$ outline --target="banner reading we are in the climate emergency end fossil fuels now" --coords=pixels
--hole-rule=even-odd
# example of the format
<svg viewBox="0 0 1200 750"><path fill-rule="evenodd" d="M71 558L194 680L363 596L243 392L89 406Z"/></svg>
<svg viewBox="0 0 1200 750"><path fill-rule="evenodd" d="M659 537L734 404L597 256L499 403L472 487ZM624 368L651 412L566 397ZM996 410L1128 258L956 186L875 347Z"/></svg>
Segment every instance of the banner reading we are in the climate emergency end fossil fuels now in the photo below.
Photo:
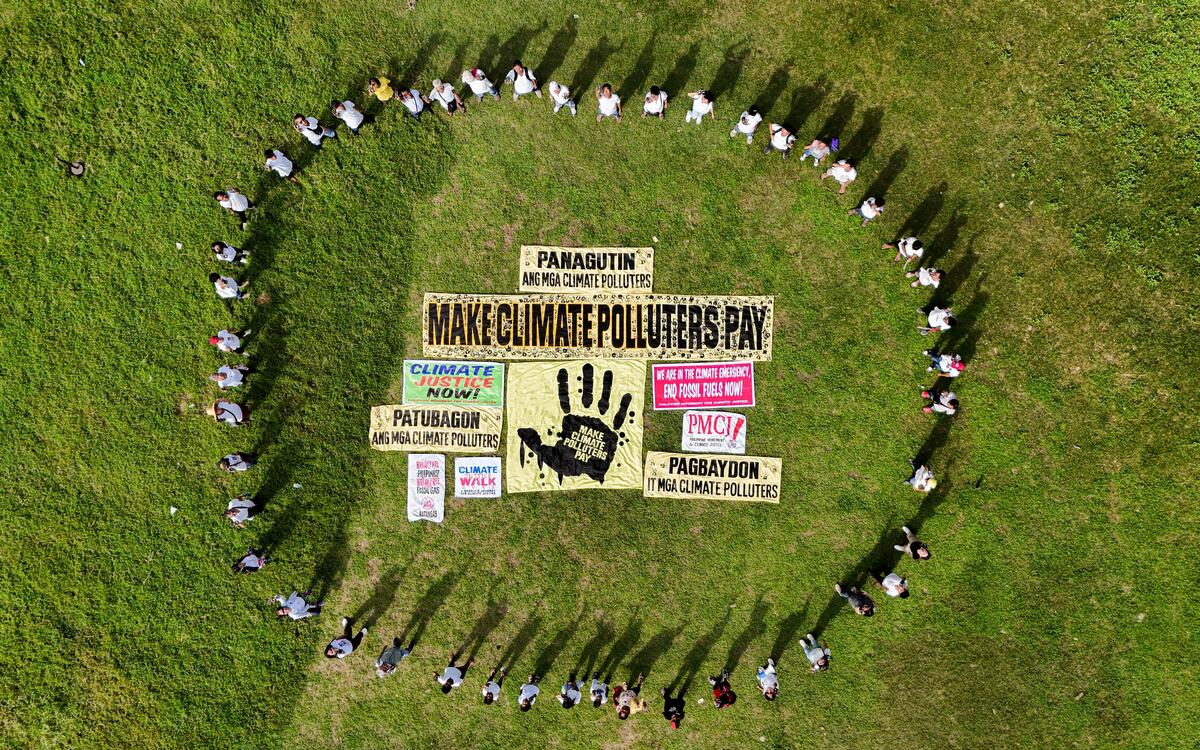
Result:
<svg viewBox="0 0 1200 750"><path fill-rule="evenodd" d="M779 503L781 488L782 460L774 457L736 456L709 454L685 454L649 452L646 459L644 474L644 496L654 498L711 499Z"/></svg>
<svg viewBox="0 0 1200 750"><path fill-rule="evenodd" d="M773 297L581 294L473 295L426 293L423 312L423 352L426 357L524 359L620 358L624 359L713 360L735 357L757 362L772 359Z"/></svg>

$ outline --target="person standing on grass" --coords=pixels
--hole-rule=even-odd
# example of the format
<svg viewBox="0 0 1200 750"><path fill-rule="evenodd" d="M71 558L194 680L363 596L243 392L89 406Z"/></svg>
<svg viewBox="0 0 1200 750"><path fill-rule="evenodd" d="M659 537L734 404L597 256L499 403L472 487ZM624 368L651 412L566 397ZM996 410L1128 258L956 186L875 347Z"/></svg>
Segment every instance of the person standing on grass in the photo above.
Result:
<svg viewBox="0 0 1200 750"><path fill-rule="evenodd" d="M245 524L261 512L264 507L244 493L228 502L227 509L223 514L235 528L245 528Z"/></svg>
<svg viewBox="0 0 1200 750"><path fill-rule="evenodd" d="M234 574L250 574L258 571L268 562L268 558L261 552L251 548L247 550L247 554L237 561L232 567Z"/></svg>
<svg viewBox="0 0 1200 750"><path fill-rule="evenodd" d="M214 286L218 298L239 300L243 299L247 296L243 289L249 285L249 280L240 283L235 279L231 277L222 275L214 272L209 275L209 280Z"/></svg>
<svg viewBox="0 0 1200 750"><path fill-rule="evenodd" d="M429 103L429 99L422 96L416 88L400 91L397 97L407 112L414 120L419 121L426 104Z"/></svg>
<svg viewBox="0 0 1200 750"><path fill-rule="evenodd" d="M352 636L352 622L347 618L343 617L341 621L343 629L342 635L330 641L324 652L326 658L344 659L356 650L369 630L365 627L360 629L357 634Z"/></svg>
<svg viewBox="0 0 1200 750"><path fill-rule="evenodd" d="M912 468L912 473L910 477L902 483L911 486L914 491L925 493L932 491L936 487L938 483L934 474L928 467L923 464L918 465L916 462L910 459L909 463Z"/></svg>
<svg viewBox="0 0 1200 750"><path fill-rule="evenodd" d="M223 399L219 399L207 409L207 413L217 421L233 426L239 426L249 419L248 411L244 406L228 400Z"/></svg>
<svg viewBox="0 0 1200 750"><path fill-rule="evenodd" d="M517 698L519 707L522 712L526 712L530 710L536 701L540 691L538 684L541 678L534 674L530 674L526 682L520 688L519 693Z"/></svg>
<svg viewBox="0 0 1200 750"><path fill-rule="evenodd" d="M335 116L344 122L350 130L353 135L358 135L361 127L365 120L365 116L363 112L359 110L353 102L349 100L339 102L335 100L331 102L331 108Z"/></svg>
<svg viewBox="0 0 1200 750"><path fill-rule="evenodd" d="M812 673L817 673L828 669L831 655L827 646L819 643L812 633L808 633L802 643L803 648L806 657L810 663Z"/></svg>
<svg viewBox="0 0 1200 750"><path fill-rule="evenodd" d="M264 164L264 170L269 171L273 171L281 178L286 179L296 185L300 185L298 179L293 176L294 164L283 152L277 149L267 149L264 153L266 160Z"/></svg>
<svg viewBox="0 0 1200 750"><path fill-rule="evenodd" d="M873 576L874 580L880 585L888 596L894 598L909 598L908 581L893 571L885 575L881 572Z"/></svg>
<svg viewBox="0 0 1200 750"><path fill-rule="evenodd" d="M507 673L507 670L497 666L488 675L485 685L482 690L483 704L490 705L499 699L501 688Z"/></svg>
<svg viewBox="0 0 1200 750"><path fill-rule="evenodd" d="M847 600L852 607L855 613L867 617L871 617L874 613L874 602L869 596L859 590L857 586L851 586L848 590L844 590L841 584L837 583L834 588L838 595Z"/></svg>
<svg viewBox="0 0 1200 750"><path fill-rule="evenodd" d="M470 659L460 667L455 664L456 655L451 653L449 663L441 673L434 673L435 679L440 686L444 694L449 694L453 689L462 685L464 675L473 663L474 659Z"/></svg>
<svg viewBox="0 0 1200 750"><path fill-rule="evenodd" d="M231 473L239 473L244 472L255 466L256 462L251 456L240 453L230 453L220 459L217 466L223 471Z"/></svg>
<svg viewBox="0 0 1200 750"><path fill-rule="evenodd" d="M714 707L718 709L723 709L733 705L736 701L737 697L736 693L732 690L729 680L729 675L728 671L724 671L718 676L710 676L709 681L712 688Z"/></svg>
<svg viewBox="0 0 1200 750"><path fill-rule="evenodd" d="M248 254L224 242L218 241L212 244L211 247L215 257L219 261L235 264L248 265L249 259Z"/></svg>
<svg viewBox="0 0 1200 750"><path fill-rule="evenodd" d="M390 79L381 76L369 78L367 89L368 93L374 96L380 102L385 104L396 96L395 91L392 87Z"/></svg>
<svg viewBox="0 0 1200 750"><path fill-rule="evenodd" d="M582 694L573 674L568 681L563 684L557 697L558 700L564 709L569 709L575 706L582 698Z"/></svg>
<svg viewBox="0 0 1200 750"><path fill-rule="evenodd" d="M276 609L276 616L281 619L286 617L295 621L317 616L323 605L323 600L310 604L307 599L311 594L311 588L302 593L298 593L294 590L287 596L277 595L272 599L279 605Z"/></svg>
<svg viewBox="0 0 1200 750"><path fill-rule="evenodd" d="M600 708L608 699L608 685L600 679L600 674L597 672L592 679L590 687L590 696L593 707Z"/></svg>
<svg viewBox="0 0 1200 750"><path fill-rule="evenodd" d="M931 359L927 372L937 372L936 378L946 377L951 379L959 377L965 371L965 363L959 354L940 354L932 350L926 350L922 353Z"/></svg>
<svg viewBox="0 0 1200 750"><path fill-rule="evenodd" d="M931 399L931 403L923 406L924 413L935 413L947 416L952 416L956 414L959 403L956 394L950 390L942 391L935 391L931 389L922 390L921 394L923 398Z"/></svg>
<svg viewBox="0 0 1200 750"><path fill-rule="evenodd" d="M791 150L795 143L796 139L790 128L783 124L771 123L768 128L769 141L763 149L763 153L779 152L785 159L790 158Z"/></svg>
<svg viewBox="0 0 1200 750"><path fill-rule="evenodd" d="M536 77L533 71L527 68L518 59L505 77L505 82L513 84L513 100L516 101L522 96L529 93L533 93L539 98L543 97Z"/></svg>
<svg viewBox="0 0 1200 750"><path fill-rule="evenodd" d="M682 692L673 698L668 691L666 687L660 688L660 694L664 701L663 716L668 722L672 729L678 729L684 717L686 703Z"/></svg>
<svg viewBox="0 0 1200 750"><path fill-rule="evenodd" d="M632 687L626 681L614 687L613 698L618 718L622 720L628 719L630 715L642 712L647 708L645 701L640 698L640 692L644 679L644 675L640 673Z"/></svg>
<svg viewBox="0 0 1200 750"><path fill-rule="evenodd" d="M934 306L927 313L927 326L917 326L922 335L927 335L931 332L944 332L949 330L955 325L956 321L949 306L946 307ZM920 312L925 313L925 309L919 309Z"/></svg>
<svg viewBox="0 0 1200 750"><path fill-rule="evenodd" d="M478 102L482 102L483 96L490 96L495 100L499 100L499 95L496 88L480 68L473 68L468 70L463 70L461 76L461 81L469 87L476 98Z"/></svg>
<svg viewBox="0 0 1200 750"><path fill-rule="evenodd" d="M692 100L692 104L690 109L685 115L685 123L693 122L700 124L706 115L711 119L715 118L714 103L714 98L712 94L705 90L699 90L688 94Z"/></svg>
<svg viewBox="0 0 1200 750"><path fill-rule="evenodd" d="M573 117L577 114L577 107L575 102L571 97L571 93L568 87L555 81L550 81L549 88L550 96L553 103L553 113L557 114L565 106L571 113Z"/></svg>
<svg viewBox="0 0 1200 750"><path fill-rule="evenodd" d="M831 177L840 185L838 193L840 195L845 193L848 188L857 178L857 169L848 161L843 159L835 162L823 173L821 179L823 180Z"/></svg>
<svg viewBox="0 0 1200 750"><path fill-rule="evenodd" d="M763 119L757 107L752 105L741 114L730 133L730 139L741 135L745 137L747 144L752 144L756 129Z"/></svg>
<svg viewBox="0 0 1200 750"><path fill-rule="evenodd" d="M436 78L432 83L432 88L427 100L431 102L437 102L451 116L460 111L466 112L466 105L454 88Z"/></svg>
<svg viewBox="0 0 1200 750"><path fill-rule="evenodd" d="M660 120L664 118L668 103L668 95L655 84L649 90L644 99L642 116L657 116Z"/></svg>
<svg viewBox="0 0 1200 750"><path fill-rule="evenodd" d="M392 674L400 663L411 654L411 648L404 647L398 637L394 637L390 645L385 648L375 662L376 674L380 679Z"/></svg>
<svg viewBox="0 0 1200 750"><path fill-rule="evenodd" d="M896 254L892 262L899 262L903 259L905 269L912 261L919 261L923 255L923 242L914 236L909 236L897 240L891 243L883 243L882 249L896 249Z"/></svg>
<svg viewBox="0 0 1200 750"><path fill-rule="evenodd" d="M598 102L598 113L595 121L600 122L606 118L614 118L620 124L622 117L622 110L620 97L614 93L609 83L605 83L595 91Z"/></svg>
<svg viewBox="0 0 1200 750"><path fill-rule="evenodd" d="M322 124L314 117L306 117L301 114L296 114L293 119L293 127L299 133L312 145L320 149L324 140L336 137L336 131Z"/></svg>
<svg viewBox="0 0 1200 750"><path fill-rule="evenodd" d="M913 532L906 525L902 529L906 537L905 543L894 545L894 550L906 553L915 560L928 560L931 556L931 552L925 543L919 540Z"/></svg>
<svg viewBox="0 0 1200 750"><path fill-rule="evenodd" d="M254 210L256 206L243 194L231 188L213 193L214 198L221 207L238 217L241 229L244 231L249 220L249 212Z"/></svg>
<svg viewBox="0 0 1200 750"><path fill-rule="evenodd" d="M819 168L822 161L833 152L829 144L815 137L805 148L800 161L802 164L807 158L812 158L814 166Z"/></svg>
<svg viewBox="0 0 1200 750"><path fill-rule="evenodd" d="M220 389L225 390L235 388L241 385L244 380L244 375L250 372L250 368L246 365L238 364L236 365L222 365L214 374L209 376L209 379L217 384Z"/></svg>
<svg viewBox="0 0 1200 750"><path fill-rule="evenodd" d="M221 352L243 354L244 339L252 332L250 328L235 332L232 332L226 329L221 329L217 334L209 338L209 342Z"/></svg>
<svg viewBox="0 0 1200 750"><path fill-rule="evenodd" d="M779 693L779 683L774 662L772 658L768 658L767 662L757 670L757 678L760 690L766 700L772 701L776 699Z"/></svg>
<svg viewBox="0 0 1200 750"><path fill-rule="evenodd" d="M867 223L874 219L884 211L884 205L873 197L867 197L858 208L849 210L848 215L857 215L862 218L862 222L860 226L865 227Z"/></svg>
<svg viewBox="0 0 1200 750"><path fill-rule="evenodd" d="M931 287L935 289L939 287L941 281L944 273L941 269L921 267L915 271L906 273L906 277L911 278L915 277L917 279L909 285L914 288L923 287Z"/></svg>

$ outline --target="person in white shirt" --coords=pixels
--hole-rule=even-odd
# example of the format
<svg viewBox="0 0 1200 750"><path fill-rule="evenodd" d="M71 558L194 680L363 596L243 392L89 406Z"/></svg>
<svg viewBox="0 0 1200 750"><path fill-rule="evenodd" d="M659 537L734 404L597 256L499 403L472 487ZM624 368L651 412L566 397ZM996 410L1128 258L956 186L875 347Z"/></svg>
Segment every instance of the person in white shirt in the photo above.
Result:
<svg viewBox="0 0 1200 750"><path fill-rule="evenodd" d="M644 99L642 116L656 116L660 119L664 118L666 109L668 104L668 95L657 86L653 85L649 90Z"/></svg>
<svg viewBox="0 0 1200 750"><path fill-rule="evenodd" d="M923 254L923 242L914 236L908 236L891 243L886 243L882 245L882 249L896 249L896 254L892 262L898 262L903 261L906 268L911 261L919 261Z"/></svg>
<svg viewBox="0 0 1200 750"><path fill-rule="evenodd" d="M344 122L348 127L353 135L358 135L361 127L365 120L365 116L363 112L359 110L351 100L340 101L331 101L331 108L336 117Z"/></svg>
<svg viewBox="0 0 1200 750"><path fill-rule="evenodd" d="M240 473L248 470L256 465L256 461L250 456L240 453L231 453L221 458L218 463L218 468L229 473Z"/></svg>
<svg viewBox="0 0 1200 750"><path fill-rule="evenodd" d="M807 158L812 158L814 166L819 168L821 161L831 153L830 145L819 139L814 139L805 148L800 161L802 164Z"/></svg>
<svg viewBox="0 0 1200 750"><path fill-rule="evenodd" d="M571 97L571 93L568 87L555 81L551 81L548 87L553 104L553 112L556 113L565 106L571 113L573 117L577 114L577 109L575 101Z"/></svg>
<svg viewBox="0 0 1200 750"><path fill-rule="evenodd" d="M935 413L947 416L953 416L956 412L959 405L959 402L955 393L951 391L935 391L931 389L921 390L921 397L931 399L931 403L923 407L923 412L928 413Z"/></svg>
<svg viewBox="0 0 1200 750"><path fill-rule="evenodd" d="M250 547L245 555L236 562L232 567L233 573L248 574L256 572L264 566L269 560L263 553Z"/></svg>
<svg viewBox="0 0 1200 750"><path fill-rule="evenodd" d="M791 149L794 145L796 140L795 136L786 125L774 123L770 123L768 130L769 136L769 141L762 151L765 153L770 153L776 151L782 154L783 158L790 158Z"/></svg>
<svg viewBox="0 0 1200 750"><path fill-rule="evenodd" d="M360 629L358 633L352 636L352 624L348 618L342 618L343 634L329 643L324 651L326 658L334 658L343 659L355 651L368 631L366 627Z"/></svg>
<svg viewBox="0 0 1200 750"><path fill-rule="evenodd" d="M858 208L849 210L848 215L856 215L861 216L862 222L860 226L865 227L868 223L879 215L884 211L884 204L873 197L867 197Z"/></svg>
<svg viewBox="0 0 1200 750"><path fill-rule="evenodd" d="M296 114L293 119L293 127L299 133L312 145L317 148L321 147L324 140L336 137L336 133L333 129L323 125L314 117L306 117L301 114Z"/></svg>
<svg viewBox="0 0 1200 750"><path fill-rule="evenodd" d="M266 159L264 166L264 170L269 171L273 171L280 177L288 180L294 184L299 185L299 181L293 174L294 164L283 152L277 149L269 149L264 152Z"/></svg>
<svg viewBox="0 0 1200 750"><path fill-rule="evenodd" d="M540 99L542 95L536 76L532 70L528 69L518 60L514 64L506 76L505 81L513 85L513 100L515 101L525 94L533 93Z"/></svg>
<svg viewBox="0 0 1200 750"><path fill-rule="evenodd" d="M912 475L903 483L910 486L915 491L923 493L927 493L933 490L937 485L937 480L934 474L928 467L923 464L918 465L916 462L910 459L910 465L912 468Z"/></svg>
<svg viewBox="0 0 1200 750"><path fill-rule="evenodd" d="M497 666L489 673L482 691L482 697L484 705L490 705L497 701L500 695L501 688L507 673L506 669Z"/></svg>
<svg viewBox="0 0 1200 750"><path fill-rule="evenodd" d="M529 711L535 703L540 691L538 684L540 678L534 674L530 674L526 682L521 687L517 698L519 707L522 712Z"/></svg>
<svg viewBox="0 0 1200 750"><path fill-rule="evenodd" d="M244 265L248 265L248 254L224 242L218 241L212 244L211 248L217 260L222 262L233 263Z"/></svg>
<svg viewBox="0 0 1200 750"><path fill-rule="evenodd" d="M907 585L907 580L903 578L893 571L885 576L881 573L874 575L875 579L883 589L888 596L894 598L908 598L909 592Z"/></svg>
<svg viewBox="0 0 1200 750"><path fill-rule="evenodd" d="M748 144L752 144L755 131L763 119L757 107L752 105L740 115L739 119L730 133L731 139L740 135L744 135Z"/></svg>
<svg viewBox="0 0 1200 750"><path fill-rule="evenodd" d="M917 279L909 285L914 288L923 287L927 287L938 288L943 277L944 272L940 269L921 267L915 271L906 273L906 277L911 278L915 277Z"/></svg>
<svg viewBox="0 0 1200 750"><path fill-rule="evenodd" d="M254 204L244 195L234 189L227 189L213 194L214 199L218 202L221 207L238 217L241 229L245 230L249 218L248 214L255 209Z"/></svg>
<svg viewBox="0 0 1200 750"><path fill-rule="evenodd" d="M935 306L927 312L927 326L917 326L922 335L927 335L931 332L944 332L950 330L956 322L950 307L943 307Z"/></svg>
<svg viewBox="0 0 1200 750"><path fill-rule="evenodd" d="M573 675L569 680L563 684L557 697L557 699L564 709L569 709L574 707L582 698L582 693Z"/></svg>
<svg viewBox="0 0 1200 750"><path fill-rule="evenodd" d="M399 90L397 97L411 117L415 120L419 121L426 104L429 103L429 99L425 97L416 89Z"/></svg>
<svg viewBox="0 0 1200 750"><path fill-rule="evenodd" d="M599 708L608 701L608 694L609 690L607 684L601 680L598 672L593 678L591 682L589 692L593 707Z"/></svg>
<svg viewBox="0 0 1200 750"><path fill-rule="evenodd" d="M827 670L829 666L829 662L831 654L829 649L818 642L810 632L802 642L805 655L811 665L811 671L814 673Z"/></svg>
<svg viewBox="0 0 1200 750"><path fill-rule="evenodd" d="M757 672L757 678L760 689L765 699L772 701L776 699L779 693L779 683L774 662L772 658L768 658L766 664L760 667Z"/></svg>
<svg viewBox="0 0 1200 750"><path fill-rule="evenodd" d="M710 119L715 118L714 103L714 98L708 91L702 90L687 94L693 101L690 109L685 115L685 122L695 122L699 125L705 116L709 116Z"/></svg>
<svg viewBox="0 0 1200 750"><path fill-rule="evenodd" d="M234 402L223 399L219 399L207 409L208 415L213 417L215 421L224 423L233 426L238 426L244 423L248 418L248 412L243 406Z"/></svg>
<svg viewBox="0 0 1200 750"><path fill-rule="evenodd" d="M843 159L836 162L829 167L822 175L821 180L831 177L840 185L838 194L844 194L851 183L855 181L857 174L856 168L848 161Z"/></svg>
<svg viewBox="0 0 1200 750"><path fill-rule="evenodd" d="M229 501L227 509L223 514L235 528L244 528L246 523L260 513L263 507L248 496L244 494Z"/></svg>
<svg viewBox="0 0 1200 750"><path fill-rule="evenodd" d="M441 105L446 112L452 116L457 112L466 110L466 105L458 94L451 85L444 83L440 79L435 79L432 83L432 88L427 99L431 102L436 102Z"/></svg>
<svg viewBox="0 0 1200 750"><path fill-rule="evenodd" d="M434 672L435 679L440 686L444 694L449 694L453 689L462 685L464 675L473 663L474 659L470 658L461 667L455 665L457 655L452 653L447 667L440 673Z"/></svg>
<svg viewBox="0 0 1200 750"><path fill-rule="evenodd" d="M214 272L209 275L209 280L213 285L218 297L224 299L234 299L239 300L244 299L247 295L244 291L245 287L249 285L249 280L240 283L235 279L231 277L222 275Z"/></svg>
<svg viewBox="0 0 1200 750"><path fill-rule="evenodd" d="M959 354L938 353L932 350L926 350L922 353L929 358L931 363L926 372L937 372L936 378L946 377L952 379L959 377L965 369L965 363Z"/></svg>
<svg viewBox="0 0 1200 750"><path fill-rule="evenodd" d="M239 387L244 382L244 375L250 372L250 368L245 365L240 364L236 365L221 365L214 374L209 376L209 379L214 382L223 390Z"/></svg>
<svg viewBox="0 0 1200 750"><path fill-rule="evenodd" d="M596 117L597 122L609 117L615 118L618 124L621 122L622 116L621 100L619 96L613 92L611 84L605 83L596 90L596 97L598 101L598 113Z"/></svg>
<svg viewBox="0 0 1200 750"><path fill-rule="evenodd" d="M300 594L294 590L287 596L277 595L272 598L279 605L276 610L277 619L288 618L295 621L317 616L320 612L323 602L318 600L315 604L307 601L307 597L311 596L311 588Z"/></svg>
<svg viewBox="0 0 1200 750"><path fill-rule="evenodd" d="M491 81L487 77L485 73L479 67L467 70L463 70L461 76L461 81L469 87L479 103L481 102L484 96L490 96L495 100L499 99L498 91Z"/></svg>
<svg viewBox="0 0 1200 750"><path fill-rule="evenodd" d="M225 329L221 329L217 334L209 338L209 343L214 346L221 352L242 354L243 339L251 333L251 329L234 332Z"/></svg>
<svg viewBox="0 0 1200 750"><path fill-rule="evenodd" d="M402 645L399 637L394 637L390 646L385 648L375 662L376 674L381 679L392 674L401 661L409 656L412 650L411 645L407 648Z"/></svg>

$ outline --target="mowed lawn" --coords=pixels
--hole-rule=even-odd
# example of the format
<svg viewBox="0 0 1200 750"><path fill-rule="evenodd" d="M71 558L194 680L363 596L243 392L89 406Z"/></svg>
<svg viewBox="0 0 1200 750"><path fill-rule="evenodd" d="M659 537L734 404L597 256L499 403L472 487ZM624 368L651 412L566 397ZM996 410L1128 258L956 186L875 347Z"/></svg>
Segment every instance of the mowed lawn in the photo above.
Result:
<svg viewBox="0 0 1200 750"><path fill-rule="evenodd" d="M0 739L12 747L915 747L1192 747L1200 682L1192 644L1197 538L1197 192L1200 188L1197 15L1189 3L1100 4L628 2L611 5L368 3L31 4L1 10L8 128L0 165L5 252L0 458ZM640 492L551 493L449 503L443 526L405 522L405 455L371 452L365 439L369 407L398 400L402 359L419 355L423 292L515 292L521 243L656 247L656 293L775 295L775 358L756 367L758 405L749 411L749 454L784 457L784 494L780 505L642 499ZM330 121L331 98L360 101L368 75L428 84L480 63L498 80L515 56L582 97L578 118L533 98L472 104L466 116L410 122L394 102L361 132L313 152L288 126L297 111ZM922 236L961 324L944 340L968 356L958 416L941 422L920 412L927 340L914 331L929 293L912 290L880 244L906 232ZM735 116L752 102L810 137L837 134L861 176L844 197L812 168L727 137ZM250 426L230 431L202 415L216 391L204 378L223 361L205 338L231 327L251 326ZM898 562L914 593L857 619L831 589L889 560L903 523L918 525L934 559ZM570 672L602 669L620 682L644 670L651 711L620 723L610 708L561 710L552 697ZM209 243L219 238L250 251L251 300L224 304L211 293ZM327 598L324 615L299 624L276 622L268 597L312 584ZM319 656L344 614L371 625L361 651L340 662ZM464 689L442 697L431 676L464 643L478 650ZM222 187L242 187L261 207L246 233L210 199ZM417 652L386 681L370 665L386 641L419 633ZM626 122L595 124L591 88L607 80L627 99ZM678 449L680 414L646 413L646 450ZM218 517L232 495L257 492L268 510L240 531ZM659 686L689 685L687 719L675 732L657 715ZM727 712L696 703L721 667L730 668L741 700ZM915 453L927 453L942 485L925 499L900 484ZM809 676L798 640L818 630L834 652L831 672ZM687 90L716 89L716 122L684 126ZM297 160L302 188L260 170L264 148L281 147ZM754 668L771 653L778 659L783 695L769 704L754 689ZM514 664L500 705L481 705L485 673L504 655ZM267 546L275 559L257 576L233 577L228 568L249 546ZM674 96L665 123L640 119L640 96L655 83ZM545 673L541 702L527 715L515 710L516 686L532 670ZM228 450L261 451L261 466L235 478L214 468ZM868 193L886 197L886 213L864 230L845 213ZM87 160L87 178L68 181L60 158Z"/></svg>

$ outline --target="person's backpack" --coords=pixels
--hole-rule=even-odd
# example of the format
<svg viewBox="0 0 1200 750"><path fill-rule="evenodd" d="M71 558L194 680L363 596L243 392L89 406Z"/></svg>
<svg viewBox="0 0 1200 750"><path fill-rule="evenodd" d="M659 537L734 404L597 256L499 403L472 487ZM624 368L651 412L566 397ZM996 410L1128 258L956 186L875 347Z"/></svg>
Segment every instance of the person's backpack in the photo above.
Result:
<svg viewBox="0 0 1200 750"><path fill-rule="evenodd" d="M829 146L831 153L837 153L840 148L840 139L836 137L831 139Z"/></svg>

